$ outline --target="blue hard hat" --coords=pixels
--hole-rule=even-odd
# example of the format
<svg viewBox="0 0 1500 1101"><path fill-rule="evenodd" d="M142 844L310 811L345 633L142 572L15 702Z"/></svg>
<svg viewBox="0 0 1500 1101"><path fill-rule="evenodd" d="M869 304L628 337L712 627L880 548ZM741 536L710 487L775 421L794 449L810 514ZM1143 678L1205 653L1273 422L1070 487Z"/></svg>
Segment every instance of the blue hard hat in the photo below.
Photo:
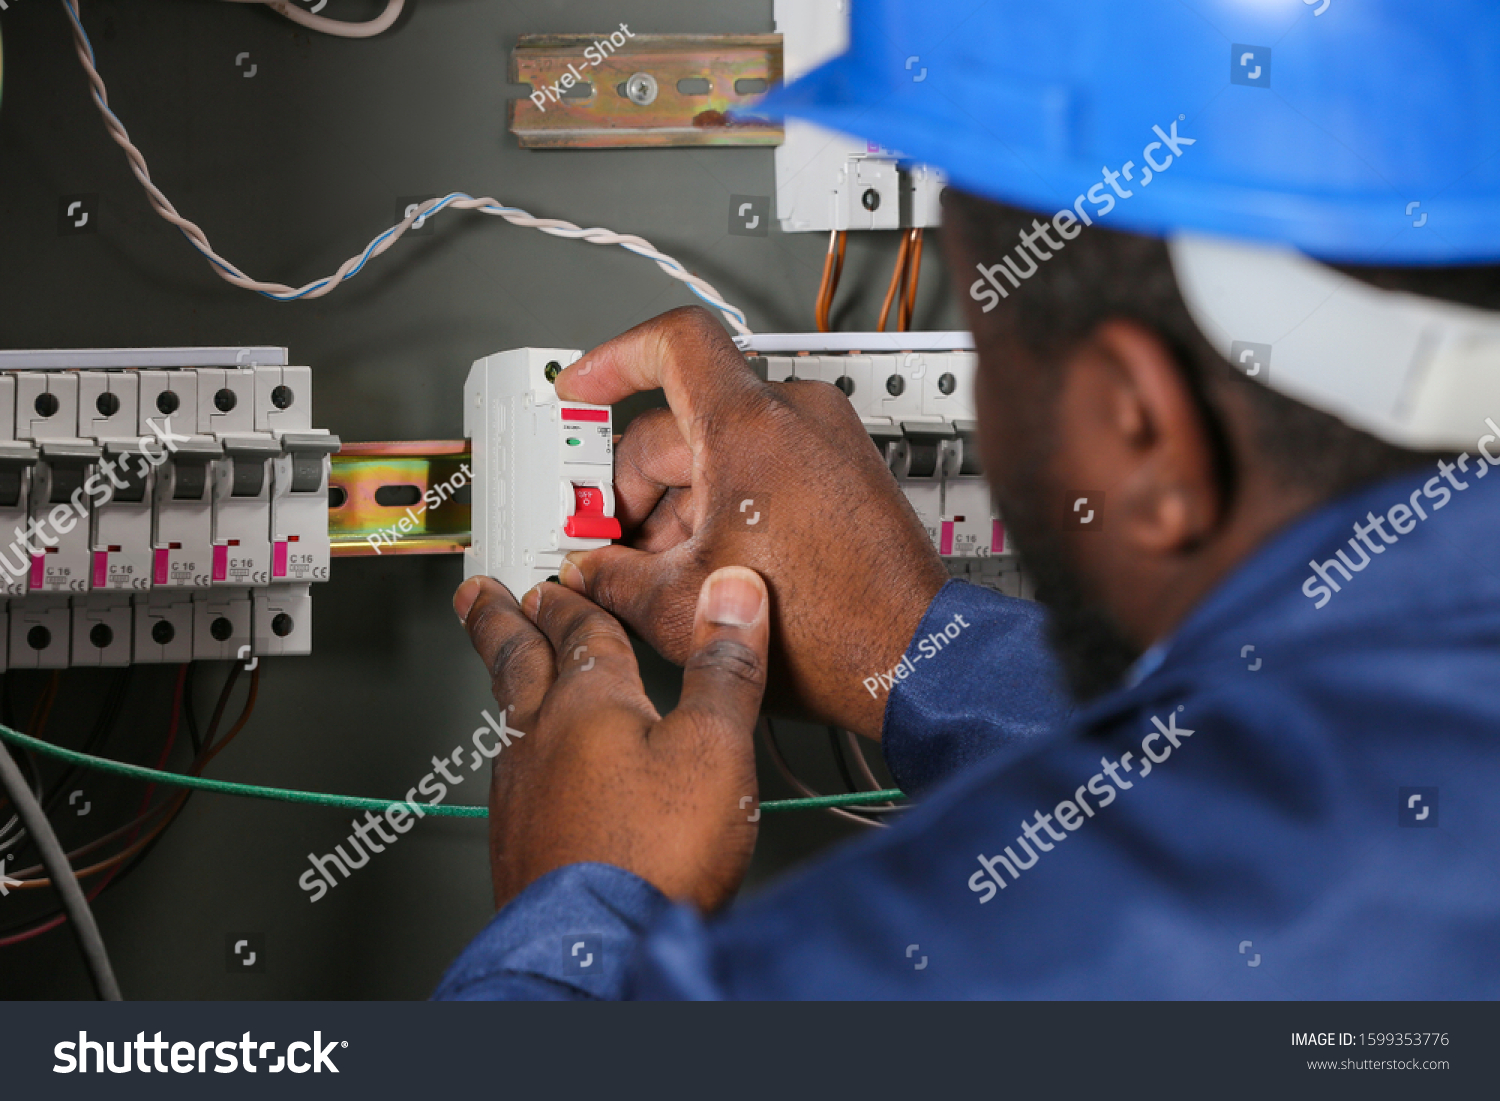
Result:
<svg viewBox="0 0 1500 1101"><path fill-rule="evenodd" d="M1376 265L1500 262L1500 5L1494 0L1444 0L1438 3L1355 0L854 0L849 51L768 97L763 109L773 116L795 116L875 143L940 169L962 190L1045 213L1071 208L1086 223L1157 234L1186 230L1287 243L1320 259Z"/></svg>

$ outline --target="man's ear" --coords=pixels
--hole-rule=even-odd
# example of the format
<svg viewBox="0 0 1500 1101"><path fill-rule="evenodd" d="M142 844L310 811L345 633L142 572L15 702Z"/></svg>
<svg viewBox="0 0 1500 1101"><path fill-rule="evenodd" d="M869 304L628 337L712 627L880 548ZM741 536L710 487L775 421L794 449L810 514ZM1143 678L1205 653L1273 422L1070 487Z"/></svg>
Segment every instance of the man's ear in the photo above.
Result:
<svg viewBox="0 0 1500 1101"><path fill-rule="evenodd" d="M1104 529L1111 552L1165 557L1191 551L1217 528L1224 509L1209 426L1170 348L1152 331L1133 321L1113 318L1098 325L1061 366L1065 375L1058 408L1058 446L1055 470L1063 488L1086 487L1104 491Z"/></svg>

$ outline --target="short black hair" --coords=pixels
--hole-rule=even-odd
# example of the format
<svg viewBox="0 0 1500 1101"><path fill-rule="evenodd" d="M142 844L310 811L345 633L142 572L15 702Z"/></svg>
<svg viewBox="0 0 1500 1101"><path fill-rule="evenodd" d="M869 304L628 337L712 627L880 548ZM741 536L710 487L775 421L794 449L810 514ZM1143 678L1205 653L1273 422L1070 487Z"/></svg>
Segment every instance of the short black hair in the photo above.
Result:
<svg viewBox="0 0 1500 1101"><path fill-rule="evenodd" d="M1258 455L1276 480L1327 500L1363 484L1410 470L1449 452L1416 451L1392 445L1329 414L1291 399L1239 372L1207 341L1182 300L1165 239L1095 226L1086 228L1015 291L982 318L980 337L1018 348L1042 362L1057 362L1106 319L1128 318L1155 332L1172 351L1212 432L1224 488L1233 491L1236 466L1247 458L1233 455L1216 396L1230 386L1241 389L1256 421L1251 429ZM1375 286L1490 309L1500 309L1500 267L1366 267L1335 264L1337 270ZM949 245L969 257L992 264L1016 248L1020 231L1031 231L1035 213L948 188L944 194L945 224L962 239Z"/></svg>

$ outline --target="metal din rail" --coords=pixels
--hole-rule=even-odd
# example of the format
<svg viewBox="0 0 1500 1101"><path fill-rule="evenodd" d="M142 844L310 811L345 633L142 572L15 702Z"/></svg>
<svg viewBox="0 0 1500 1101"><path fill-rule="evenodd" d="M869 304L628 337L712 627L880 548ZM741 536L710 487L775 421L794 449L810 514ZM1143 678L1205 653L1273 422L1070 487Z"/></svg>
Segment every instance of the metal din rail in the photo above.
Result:
<svg viewBox="0 0 1500 1101"><path fill-rule="evenodd" d="M782 40L780 35L653 35L616 31L611 34L521 35L512 53L511 78L515 83L531 85L532 93L510 102L510 127L522 148L578 148L690 146L772 146L783 141L783 127L755 114L756 103L782 79Z"/></svg>
<svg viewBox="0 0 1500 1101"><path fill-rule="evenodd" d="M348 443L332 459L329 481L329 532L333 557L462 553L470 542L469 465L471 454L468 440Z"/></svg>

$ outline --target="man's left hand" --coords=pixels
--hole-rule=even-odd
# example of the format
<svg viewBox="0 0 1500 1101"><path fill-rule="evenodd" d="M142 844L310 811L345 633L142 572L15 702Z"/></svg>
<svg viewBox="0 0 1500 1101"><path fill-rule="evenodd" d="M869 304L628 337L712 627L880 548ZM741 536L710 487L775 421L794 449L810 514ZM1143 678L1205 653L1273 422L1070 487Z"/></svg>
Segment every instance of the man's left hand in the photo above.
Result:
<svg viewBox="0 0 1500 1101"><path fill-rule="evenodd" d="M758 794L752 739L765 684L769 623L766 588L758 573L742 567L727 567L710 574L701 588L678 708L662 718L645 695L632 646L618 621L587 599L558 584L544 583L517 600L490 577L471 578L457 589L453 605L492 676L494 696L512 728L523 732L496 758L490 797L490 848L496 903L501 907L542 874L578 862L605 862L639 875L674 900L691 902L707 913L726 902L738 890L755 845Z"/></svg>

